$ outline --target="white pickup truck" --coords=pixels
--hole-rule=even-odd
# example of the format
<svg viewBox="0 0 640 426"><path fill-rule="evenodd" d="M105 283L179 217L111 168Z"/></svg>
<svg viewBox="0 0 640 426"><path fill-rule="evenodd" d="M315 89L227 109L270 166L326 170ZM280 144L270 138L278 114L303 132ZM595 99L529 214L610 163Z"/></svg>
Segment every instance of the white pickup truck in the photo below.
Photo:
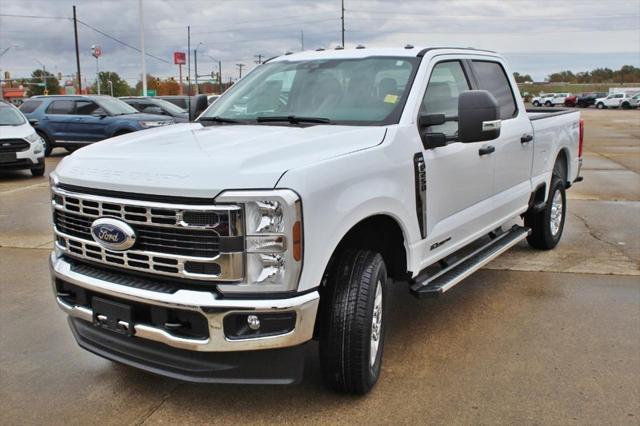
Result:
<svg viewBox="0 0 640 426"><path fill-rule="evenodd" d="M195 382L260 383L292 383L300 380L307 342L317 340L322 374L329 387L341 392L366 393L379 379L387 320L387 288L404 284L417 297L440 295L525 237L535 249L552 249L561 238L566 212L565 190L580 179L582 124L578 111L546 108L528 114L504 58L485 50L409 47L396 49L325 50L283 55L255 68L193 122L123 135L86 147L61 161L51 179L55 249L50 258L56 302L68 315L72 332L81 347L109 359L163 375Z"/></svg>

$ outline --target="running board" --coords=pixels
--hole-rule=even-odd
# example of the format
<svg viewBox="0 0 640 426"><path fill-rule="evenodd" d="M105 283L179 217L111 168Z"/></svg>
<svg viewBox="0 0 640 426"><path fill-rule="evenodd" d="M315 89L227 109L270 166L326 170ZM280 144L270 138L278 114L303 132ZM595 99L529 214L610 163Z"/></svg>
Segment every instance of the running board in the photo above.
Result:
<svg viewBox="0 0 640 426"><path fill-rule="evenodd" d="M494 259L516 244L523 240L528 236L530 229L515 225L511 229L499 235L493 237L490 241L464 257L452 263L440 271L430 276L424 277L417 277L415 282L410 289L411 293L418 298L438 296L445 292Z"/></svg>

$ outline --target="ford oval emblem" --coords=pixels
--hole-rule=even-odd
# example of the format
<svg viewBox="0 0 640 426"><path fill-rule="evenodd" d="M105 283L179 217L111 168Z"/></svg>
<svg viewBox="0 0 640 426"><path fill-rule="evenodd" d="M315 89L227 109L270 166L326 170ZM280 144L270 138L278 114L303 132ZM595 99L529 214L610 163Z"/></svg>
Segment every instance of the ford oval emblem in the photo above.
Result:
<svg viewBox="0 0 640 426"><path fill-rule="evenodd" d="M113 218L99 218L92 223L91 228L91 233L95 241L103 247L110 250L120 251L130 249L135 243L136 238L135 231L128 224L120 220Z"/></svg>

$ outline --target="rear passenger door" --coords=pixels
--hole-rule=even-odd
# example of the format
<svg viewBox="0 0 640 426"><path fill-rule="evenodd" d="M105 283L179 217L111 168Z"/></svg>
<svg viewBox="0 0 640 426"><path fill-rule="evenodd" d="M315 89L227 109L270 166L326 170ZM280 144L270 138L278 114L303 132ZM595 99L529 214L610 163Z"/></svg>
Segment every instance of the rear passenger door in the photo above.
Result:
<svg viewBox="0 0 640 426"><path fill-rule="evenodd" d="M477 89L489 91L497 100L500 108L501 132L498 139L490 141L490 145L496 147L494 152L495 172L492 208L497 210L494 215L496 218L509 215L527 204L531 191L530 177L533 159L533 128L525 110L518 105L514 91L513 80L509 78L504 65L498 60L487 59L478 60L472 59L470 63L476 83Z"/></svg>
<svg viewBox="0 0 640 426"><path fill-rule="evenodd" d="M69 140L69 124L73 119L74 101L67 99L57 99L59 100L54 100L46 107L42 122L39 126L49 131L49 135L55 139L56 141Z"/></svg>

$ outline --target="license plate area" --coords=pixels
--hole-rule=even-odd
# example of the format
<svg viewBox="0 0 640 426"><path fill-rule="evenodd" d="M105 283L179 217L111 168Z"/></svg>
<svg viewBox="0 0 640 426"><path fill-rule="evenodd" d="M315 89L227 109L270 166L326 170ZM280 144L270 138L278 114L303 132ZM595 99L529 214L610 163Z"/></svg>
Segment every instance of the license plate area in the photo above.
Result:
<svg viewBox="0 0 640 426"><path fill-rule="evenodd" d="M0 163L9 163L14 162L17 160L17 156L16 153L11 152L9 153L0 153Z"/></svg>
<svg viewBox="0 0 640 426"><path fill-rule="evenodd" d="M109 300L94 296L92 299L93 323L95 326L126 335L132 336L134 332L133 315L133 310L131 306L122 303Z"/></svg>

